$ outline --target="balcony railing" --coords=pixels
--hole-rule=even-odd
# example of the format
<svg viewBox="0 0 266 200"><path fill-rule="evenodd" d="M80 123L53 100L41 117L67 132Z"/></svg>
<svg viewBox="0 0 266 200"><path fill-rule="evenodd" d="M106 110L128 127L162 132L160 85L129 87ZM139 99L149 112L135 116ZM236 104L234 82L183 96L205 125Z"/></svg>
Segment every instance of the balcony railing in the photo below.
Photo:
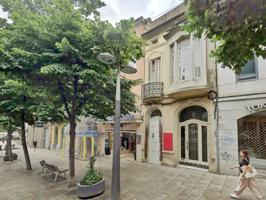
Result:
<svg viewBox="0 0 266 200"><path fill-rule="evenodd" d="M145 98L156 97L162 97L163 95L163 83L161 82L149 82L151 83L144 84L143 89L143 96L144 100Z"/></svg>

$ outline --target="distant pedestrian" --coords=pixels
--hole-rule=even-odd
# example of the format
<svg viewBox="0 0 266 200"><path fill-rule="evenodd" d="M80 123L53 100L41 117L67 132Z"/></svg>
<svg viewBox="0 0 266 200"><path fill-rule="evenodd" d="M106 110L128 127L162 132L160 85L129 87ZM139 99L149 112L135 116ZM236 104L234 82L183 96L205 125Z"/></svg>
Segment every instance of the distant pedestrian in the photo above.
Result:
<svg viewBox="0 0 266 200"><path fill-rule="evenodd" d="M262 199L262 195L259 192L257 188L255 178L252 174L255 170L250 164L250 162L247 150L241 150L240 153L240 161L239 166L235 167L233 167L230 169L239 168L240 174L239 180L239 184L235 190L234 189L234 193L231 193L230 196L235 199L239 199L239 195L248 187L252 193L256 196L257 199Z"/></svg>
<svg viewBox="0 0 266 200"><path fill-rule="evenodd" d="M125 149L128 149L128 141L126 137L124 140L124 145Z"/></svg>
<svg viewBox="0 0 266 200"><path fill-rule="evenodd" d="M37 146L37 141L35 141L33 142L34 152L36 150Z"/></svg>

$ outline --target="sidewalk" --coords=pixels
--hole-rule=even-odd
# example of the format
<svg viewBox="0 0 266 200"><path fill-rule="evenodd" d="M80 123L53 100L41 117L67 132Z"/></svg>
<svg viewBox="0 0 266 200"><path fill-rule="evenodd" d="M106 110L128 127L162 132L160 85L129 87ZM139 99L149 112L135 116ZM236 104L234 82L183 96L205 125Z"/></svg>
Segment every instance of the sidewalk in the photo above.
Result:
<svg viewBox="0 0 266 200"><path fill-rule="evenodd" d="M148 164L122 159L121 164L121 199L124 200L211 200L230 200L228 194L235 188L237 181L237 177L218 175L191 169L183 168L171 168ZM61 157L58 152L40 149L35 150L29 149L33 170L29 172L26 171L22 149L15 150L19 155L19 160L12 163L4 163L0 157L0 200L70 200L77 199L75 192L66 192L64 189L67 181L62 181L57 183L53 183L45 179L38 175L39 165L39 161L44 159L49 163L54 164L62 168L68 168L68 159ZM106 190L104 194L94 199L97 200L106 200L110 199L110 192L111 170L112 162L110 158L105 158L96 160L96 166L103 171L106 181ZM76 171L77 179L80 179L86 171L87 162L76 160ZM266 180L260 179L258 181L259 187L264 196L263 200L266 200ZM256 200L248 190L241 197L242 200ZM4 151L0 151L0 156L4 155Z"/></svg>

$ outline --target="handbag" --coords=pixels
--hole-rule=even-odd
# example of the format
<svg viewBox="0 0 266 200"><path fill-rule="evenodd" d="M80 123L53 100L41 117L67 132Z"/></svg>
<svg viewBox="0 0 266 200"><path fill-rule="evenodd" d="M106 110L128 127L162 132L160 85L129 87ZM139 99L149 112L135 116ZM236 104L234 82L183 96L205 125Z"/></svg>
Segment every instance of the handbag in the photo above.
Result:
<svg viewBox="0 0 266 200"><path fill-rule="evenodd" d="M256 169L250 164L249 163L248 168L249 168L246 173L245 176L245 178L255 178L253 177L257 176L257 174L258 174Z"/></svg>
<svg viewBox="0 0 266 200"><path fill-rule="evenodd" d="M256 169L252 166L248 160L247 160L249 163L250 164L246 166L248 168L244 177L247 178L254 178L258 174ZM243 166L242 168L241 166L242 171L243 171L245 166Z"/></svg>

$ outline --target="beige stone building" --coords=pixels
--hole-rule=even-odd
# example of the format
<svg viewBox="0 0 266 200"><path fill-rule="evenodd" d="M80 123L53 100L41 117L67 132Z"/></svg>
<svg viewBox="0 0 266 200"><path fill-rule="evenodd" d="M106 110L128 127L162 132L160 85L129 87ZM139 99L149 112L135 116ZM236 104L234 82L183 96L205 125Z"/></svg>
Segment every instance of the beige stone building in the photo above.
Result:
<svg viewBox="0 0 266 200"><path fill-rule="evenodd" d="M124 150L122 153L122 156L128 156L128 158L134 159L134 154L136 151L136 159L140 161L141 159L141 149L140 138L142 134L140 131L140 126L142 122L141 112L142 106L142 101L141 97L142 91L142 83L132 88L132 92L136 95L136 103L137 111L136 113L132 113L121 118L121 145ZM110 119L104 122L98 123L98 131L104 133L105 137L105 146L109 147L112 154L112 149L114 129L114 118L110 118ZM125 78L133 80L143 80L144 74L144 58L140 58L136 63L137 73L133 74L120 74ZM135 20L135 31L138 36L141 37L141 34L145 32L148 21L150 21L141 17Z"/></svg>
<svg viewBox="0 0 266 200"><path fill-rule="evenodd" d="M216 145L215 136L216 130L213 122L215 117L214 113L215 104L209 97L210 91L216 90L216 63L208 56L211 50L215 47L210 41L203 37L199 39L180 30L180 26L185 20L184 14L185 8L183 3L172 10L156 19L147 22L146 29L142 36L146 41L147 45L145 49L145 53L144 82L142 92L142 102L143 104L141 112L144 120L140 130L141 136L141 161L170 166L182 165L208 169L210 171L216 171Z"/></svg>
<svg viewBox="0 0 266 200"><path fill-rule="evenodd" d="M59 151L62 156L68 156L69 150L69 139L70 141L69 132L69 125L63 124L52 124L40 122L36 122L35 126L27 126L27 142L29 147L34 147L33 143L37 142L36 148L45 148L51 150ZM92 155L101 156L104 154L104 137L101 133L97 131L97 125L94 119L89 117L87 118L82 118L77 124L76 130L75 147L75 157L81 159L85 160L89 159Z"/></svg>

